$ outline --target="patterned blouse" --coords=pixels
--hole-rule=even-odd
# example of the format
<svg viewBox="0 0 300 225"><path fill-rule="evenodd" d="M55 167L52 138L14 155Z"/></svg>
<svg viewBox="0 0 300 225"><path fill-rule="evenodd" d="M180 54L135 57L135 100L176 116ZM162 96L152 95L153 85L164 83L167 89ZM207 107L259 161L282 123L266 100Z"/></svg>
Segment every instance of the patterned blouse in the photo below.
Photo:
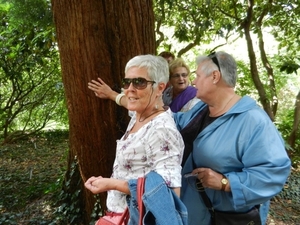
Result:
<svg viewBox="0 0 300 225"><path fill-rule="evenodd" d="M169 108L168 110L154 117L151 121L144 125L135 133L128 134L136 122L136 117L135 112L133 115L125 133L121 140L117 140L117 144L116 157L114 163L112 177L118 179L123 179L127 180L132 179L136 179L145 175L151 171L155 171L163 177L169 187L181 187L181 164L184 148L184 144L181 135L178 131L172 116L172 112ZM108 191L107 202L107 207L109 211L116 212L123 212L127 206L126 201L126 194L115 190Z"/></svg>

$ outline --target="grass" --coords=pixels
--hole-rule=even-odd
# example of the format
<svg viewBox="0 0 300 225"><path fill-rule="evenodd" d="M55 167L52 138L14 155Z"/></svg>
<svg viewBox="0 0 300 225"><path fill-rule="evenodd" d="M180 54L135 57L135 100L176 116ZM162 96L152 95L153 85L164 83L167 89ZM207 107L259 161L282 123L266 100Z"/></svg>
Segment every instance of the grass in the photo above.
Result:
<svg viewBox="0 0 300 225"><path fill-rule="evenodd" d="M59 206L57 205L58 197L61 192L62 181L66 169L68 149L68 132L64 131L49 131L27 139L18 141L17 143L0 146L0 224L7 225L28 225L57 224L57 210ZM268 225L285 225L283 224L293 225L300 224L300 171L294 170L289 179L288 183L282 192L272 200L270 213L268 221Z"/></svg>

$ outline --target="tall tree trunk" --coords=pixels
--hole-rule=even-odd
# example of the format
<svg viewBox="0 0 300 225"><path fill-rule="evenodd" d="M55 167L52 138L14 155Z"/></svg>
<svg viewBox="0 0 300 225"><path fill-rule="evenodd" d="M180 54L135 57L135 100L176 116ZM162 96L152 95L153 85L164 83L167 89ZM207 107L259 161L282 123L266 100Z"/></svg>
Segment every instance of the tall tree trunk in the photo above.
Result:
<svg viewBox="0 0 300 225"><path fill-rule="evenodd" d="M91 0L52 0L52 7L56 28L61 64L62 74L69 116L70 144L70 161L77 155L80 172L84 181L91 176L110 176L113 162L115 156L116 140L122 133L128 121L127 112L109 100L99 100L87 87L87 83L92 79L100 77L111 86L120 89L120 81L124 74L124 68L127 61L135 55L144 54L155 54L154 15L152 1L136 0L111 0L107 1ZM84 224L88 224L90 214L93 208L95 201L91 193L82 186L82 207L85 211ZM101 199L101 206L105 205L106 194L102 194Z"/></svg>
<svg viewBox="0 0 300 225"><path fill-rule="evenodd" d="M272 111L271 117L270 114L271 119L275 120L276 112L277 114L278 104L278 99L276 87L275 83L275 79L272 66L269 61L265 50L263 38L263 34L260 26L257 30L259 42L259 48L262 62L267 72L268 76L268 84L270 92L270 100L268 105L270 105L270 108Z"/></svg>
<svg viewBox="0 0 300 225"><path fill-rule="evenodd" d="M257 65L257 62L252 39L250 34L251 28L251 24L254 20L253 16L253 9L255 4L255 0L248 0L248 2L247 17L246 17L241 25L245 33L245 36L247 44L248 52L250 63L250 67L252 79L260 97L260 102L261 102L264 109L269 116L272 121L274 121L274 115L270 105L270 101L267 96L266 92L261 81L259 77Z"/></svg>
<svg viewBox="0 0 300 225"><path fill-rule="evenodd" d="M278 99L276 87L274 74L272 66L268 59L265 49L264 39L263 36L262 27L263 21L267 15L268 15L269 11L272 7L273 0L268 0L268 1L262 11L256 23L256 28L258 39L260 54L263 65L267 72L268 76L268 82L270 93L270 107L271 107L274 120L277 112L278 106Z"/></svg>

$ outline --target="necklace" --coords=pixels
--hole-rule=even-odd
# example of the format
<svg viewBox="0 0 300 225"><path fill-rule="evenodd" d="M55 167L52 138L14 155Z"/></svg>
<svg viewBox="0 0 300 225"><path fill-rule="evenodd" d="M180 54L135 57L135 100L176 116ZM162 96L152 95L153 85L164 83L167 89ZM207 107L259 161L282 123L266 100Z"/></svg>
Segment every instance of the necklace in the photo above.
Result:
<svg viewBox="0 0 300 225"><path fill-rule="evenodd" d="M165 109L161 109L163 110L157 110L152 113L146 117L141 120L141 119L138 120L140 123L145 121L146 119L155 114L162 111L165 111ZM131 129L131 130L125 132L127 133L125 133L123 138L125 141L131 132L132 132L133 128L136 124L135 122L135 124Z"/></svg>
<svg viewBox="0 0 300 225"><path fill-rule="evenodd" d="M235 94L234 94L225 105L223 108L216 113L212 114L210 112L209 116L212 117L216 116L217 115L221 112L228 106L229 102L231 102L231 101L235 96Z"/></svg>
<svg viewBox="0 0 300 225"><path fill-rule="evenodd" d="M163 109L161 110L159 110L155 111L149 115L142 119L140 117L139 122L144 122L146 119L155 114L162 111L166 111Z"/></svg>

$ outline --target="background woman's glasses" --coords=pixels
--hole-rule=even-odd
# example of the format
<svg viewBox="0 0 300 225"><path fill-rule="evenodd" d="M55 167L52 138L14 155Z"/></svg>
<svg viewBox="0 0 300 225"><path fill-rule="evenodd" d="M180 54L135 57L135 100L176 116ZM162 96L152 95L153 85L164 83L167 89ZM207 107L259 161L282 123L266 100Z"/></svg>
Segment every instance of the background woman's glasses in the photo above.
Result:
<svg viewBox="0 0 300 225"><path fill-rule="evenodd" d="M180 78L181 77L185 78L189 75L186 73L180 73L182 74L177 73L169 76L172 78Z"/></svg>
<svg viewBox="0 0 300 225"><path fill-rule="evenodd" d="M152 85L157 82L153 81L151 81L144 79L146 78L139 77L137 78L131 78L133 79L127 78L123 78L122 81L122 85L124 89L128 89L131 83L132 83L133 87L140 90L145 89L147 87L148 83L151 83Z"/></svg>

